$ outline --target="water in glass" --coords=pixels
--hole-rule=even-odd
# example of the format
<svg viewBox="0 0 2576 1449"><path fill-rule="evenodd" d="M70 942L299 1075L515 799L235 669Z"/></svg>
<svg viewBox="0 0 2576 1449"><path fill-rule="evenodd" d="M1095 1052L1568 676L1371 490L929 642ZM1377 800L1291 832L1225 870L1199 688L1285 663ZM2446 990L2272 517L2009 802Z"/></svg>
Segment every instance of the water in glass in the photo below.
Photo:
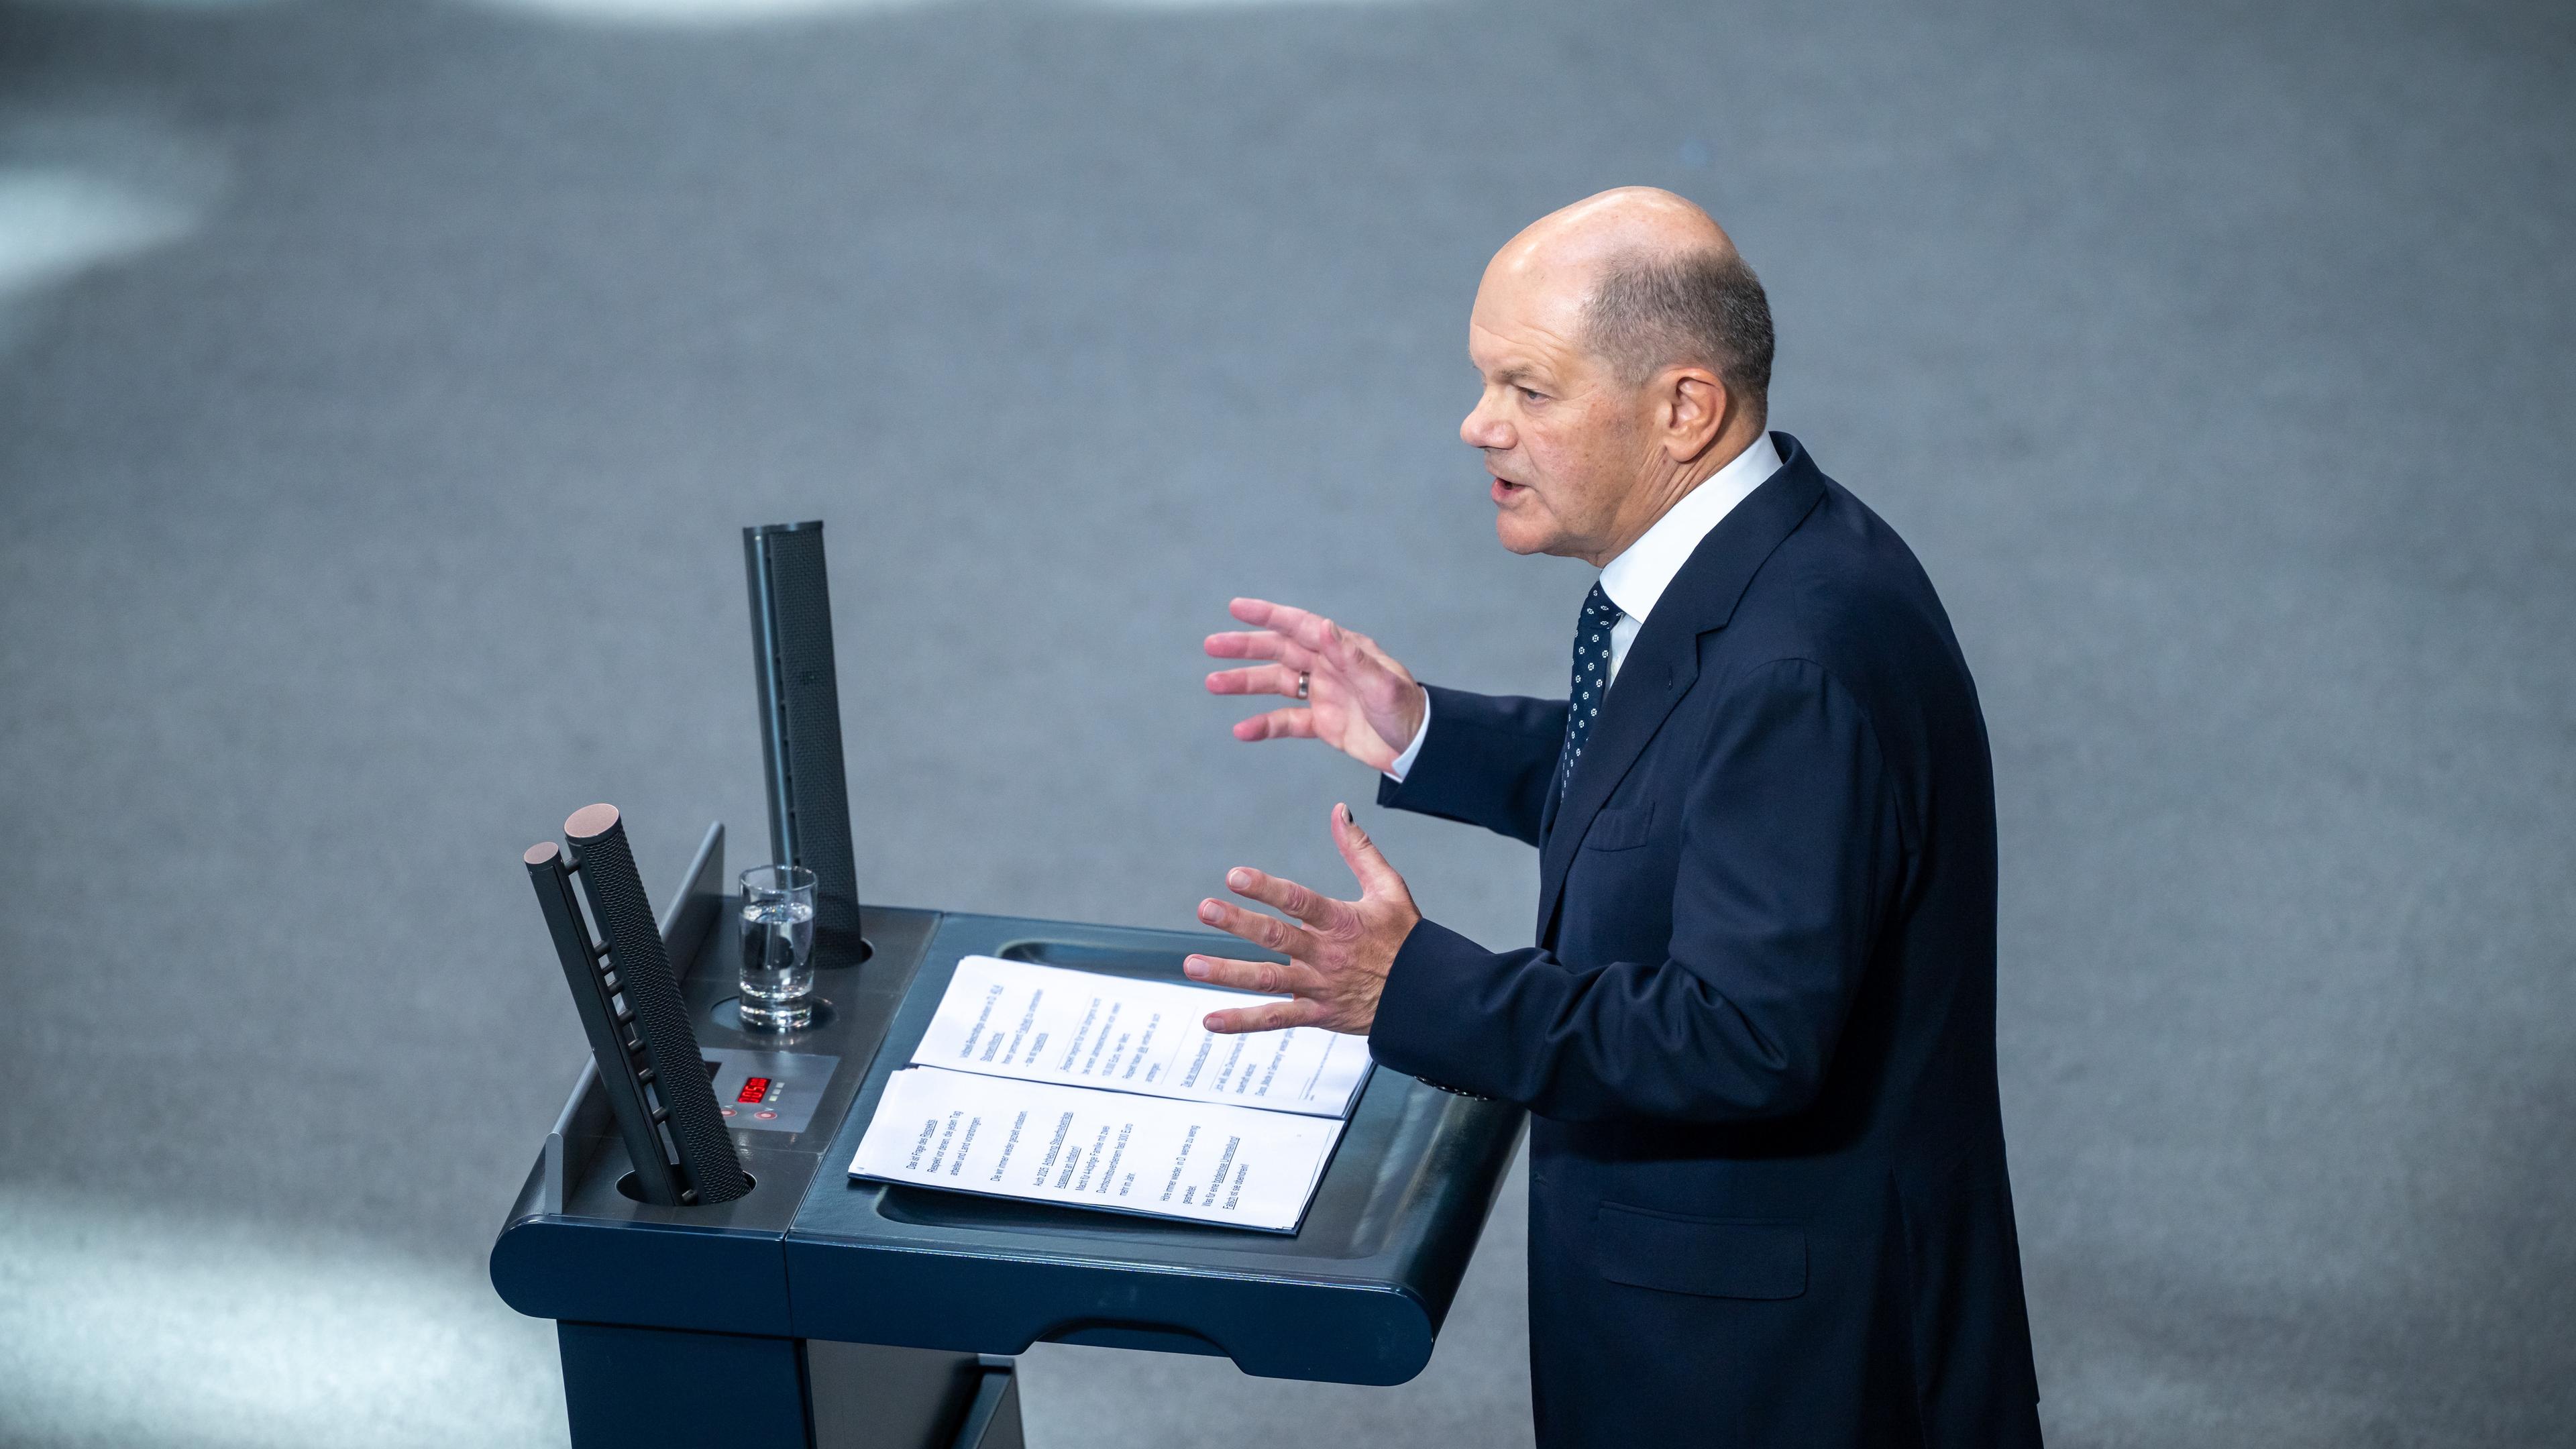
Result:
<svg viewBox="0 0 2576 1449"><path fill-rule="evenodd" d="M811 962L814 910L812 903L789 898L748 900L741 911L740 936L742 951L739 1012L746 1025L771 1029L803 1027L812 1021L813 968Z"/></svg>

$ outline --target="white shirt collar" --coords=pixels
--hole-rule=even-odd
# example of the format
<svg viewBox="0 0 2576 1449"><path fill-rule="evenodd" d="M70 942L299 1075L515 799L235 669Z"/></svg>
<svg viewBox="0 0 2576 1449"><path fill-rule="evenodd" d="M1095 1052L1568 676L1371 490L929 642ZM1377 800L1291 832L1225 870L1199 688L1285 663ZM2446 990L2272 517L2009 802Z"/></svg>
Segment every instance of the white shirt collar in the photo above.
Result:
<svg viewBox="0 0 2576 1449"><path fill-rule="evenodd" d="M1604 567L1599 580L1604 592L1625 616L1621 622L1643 621L1706 535L1743 500L1784 465L1767 429L1733 459L1682 497L1633 544Z"/></svg>

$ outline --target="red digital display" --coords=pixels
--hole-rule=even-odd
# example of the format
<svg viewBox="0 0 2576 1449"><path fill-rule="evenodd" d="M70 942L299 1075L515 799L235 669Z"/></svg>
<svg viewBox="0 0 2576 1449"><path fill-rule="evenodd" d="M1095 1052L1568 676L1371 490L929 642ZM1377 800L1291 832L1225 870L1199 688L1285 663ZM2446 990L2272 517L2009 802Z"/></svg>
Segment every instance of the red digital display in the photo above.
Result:
<svg viewBox="0 0 2576 1449"><path fill-rule="evenodd" d="M771 1079L764 1077L750 1077L744 1084L737 1094L736 1103L758 1103L765 1099L771 1084Z"/></svg>

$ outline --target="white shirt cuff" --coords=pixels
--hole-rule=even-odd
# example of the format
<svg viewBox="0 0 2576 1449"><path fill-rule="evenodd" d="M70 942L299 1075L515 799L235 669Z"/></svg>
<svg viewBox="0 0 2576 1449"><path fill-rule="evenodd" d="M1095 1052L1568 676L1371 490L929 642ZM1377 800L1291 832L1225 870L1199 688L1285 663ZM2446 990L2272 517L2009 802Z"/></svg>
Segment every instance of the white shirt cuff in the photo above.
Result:
<svg viewBox="0 0 2576 1449"><path fill-rule="evenodd" d="M1430 723L1430 697L1426 688L1423 692L1423 717L1420 725L1407 746L1383 773L1394 782L1401 784L1415 761L1427 736Z"/></svg>

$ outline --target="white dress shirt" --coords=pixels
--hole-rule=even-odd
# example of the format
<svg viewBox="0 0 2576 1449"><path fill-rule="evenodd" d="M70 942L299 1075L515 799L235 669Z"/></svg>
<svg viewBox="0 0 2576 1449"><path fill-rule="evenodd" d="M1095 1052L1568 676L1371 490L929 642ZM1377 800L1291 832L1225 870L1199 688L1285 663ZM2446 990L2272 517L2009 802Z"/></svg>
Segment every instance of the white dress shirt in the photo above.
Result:
<svg viewBox="0 0 2576 1449"><path fill-rule="evenodd" d="M1683 496L1636 541L1604 566L1598 583L1622 616L1611 633L1610 677L1613 681L1644 621L1701 541L1742 501L1782 467L1781 457L1766 430L1726 465ZM1426 690L1423 721L1407 746L1384 773L1401 784L1428 736L1431 704Z"/></svg>

